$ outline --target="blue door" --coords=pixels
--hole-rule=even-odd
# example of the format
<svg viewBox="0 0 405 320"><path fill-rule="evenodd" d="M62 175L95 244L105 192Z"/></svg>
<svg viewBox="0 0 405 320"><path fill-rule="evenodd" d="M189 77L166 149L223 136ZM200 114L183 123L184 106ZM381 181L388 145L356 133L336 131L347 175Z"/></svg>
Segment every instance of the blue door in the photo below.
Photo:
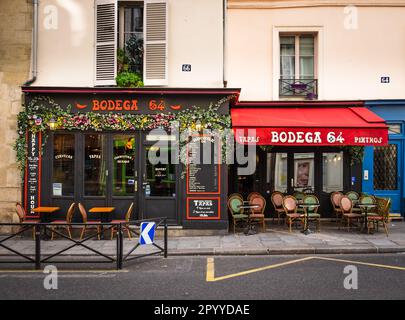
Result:
<svg viewBox="0 0 405 320"><path fill-rule="evenodd" d="M365 160L363 166L363 192L373 194L380 197L391 198L392 203L391 212L399 213L402 212L403 187L401 174L403 169L402 152L402 148L403 148L401 140L390 140L388 146L382 147L367 147L365 150Z"/></svg>

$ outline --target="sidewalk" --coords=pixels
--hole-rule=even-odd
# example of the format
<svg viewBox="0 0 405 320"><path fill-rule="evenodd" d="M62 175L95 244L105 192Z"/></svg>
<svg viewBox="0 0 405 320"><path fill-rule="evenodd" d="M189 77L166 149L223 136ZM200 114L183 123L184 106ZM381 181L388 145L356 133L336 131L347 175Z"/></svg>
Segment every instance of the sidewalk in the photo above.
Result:
<svg viewBox="0 0 405 320"><path fill-rule="evenodd" d="M290 234L287 227L274 225L268 221L267 231L247 236L242 232L219 236L169 237L168 242L168 255L256 255L311 254L388 253L405 252L405 222L390 222L388 238L382 228L374 234L363 234L356 230L348 232L344 229L339 230L334 223L322 223L321 232L305 235L295 228ZM34 241L28 237L8 241L4 244L24 254L34 255ZM57 252L73 244L67 240L41 241L41 253L47 255ZM114 255L116 251L116 241L106 240L92 240L84 243L87 245L106 254ZM68 256L83 255L94 255L94 253L82 247L74 247L63 254ZM124 239L124 254L133 248L137 244L137 239L130 240ZM142 246L134 253L141 254L153 251L154 246ZM9 255L10 251L0 247L0 255ZM155 240L158 245L163 246L163 242L161 238Z"/></svg>

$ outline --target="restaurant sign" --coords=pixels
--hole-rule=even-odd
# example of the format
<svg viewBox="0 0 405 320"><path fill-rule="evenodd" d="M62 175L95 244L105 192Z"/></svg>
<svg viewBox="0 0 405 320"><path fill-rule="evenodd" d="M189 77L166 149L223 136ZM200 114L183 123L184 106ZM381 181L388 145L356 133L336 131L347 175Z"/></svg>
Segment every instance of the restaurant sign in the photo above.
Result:
<svg viewBox="0 0 405 320"><path fill-rule="evenodd" d="M310 145L317 146L339 146L350 145L365 146L369 145L376 146L385 146L388 142L388 137L386 128L343 128L339 129L317 128L244 128L233 128L236 141L241 144L274 145L306 146Z"/></svg>

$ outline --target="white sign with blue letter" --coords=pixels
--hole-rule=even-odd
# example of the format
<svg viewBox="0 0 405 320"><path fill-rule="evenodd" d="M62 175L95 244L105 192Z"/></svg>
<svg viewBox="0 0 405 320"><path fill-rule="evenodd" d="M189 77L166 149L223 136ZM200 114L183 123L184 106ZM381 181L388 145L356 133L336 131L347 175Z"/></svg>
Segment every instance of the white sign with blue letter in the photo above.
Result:
<svg viewBox="0 0 405 320"><path fill-rule="evenodd" d="M154 239L156 224L155 222L142 222L141 225L141 232L139 240L139 244L142 245L149 244L153 244L154 240Z"/></svg>

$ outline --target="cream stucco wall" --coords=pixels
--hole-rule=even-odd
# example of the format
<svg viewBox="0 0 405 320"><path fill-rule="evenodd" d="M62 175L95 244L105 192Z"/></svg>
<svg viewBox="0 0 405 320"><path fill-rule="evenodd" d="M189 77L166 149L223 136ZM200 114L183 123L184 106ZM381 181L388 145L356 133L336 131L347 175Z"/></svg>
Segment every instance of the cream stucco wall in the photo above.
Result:
<svg viewBox="0 0 405 320"><path fill-rule="evenodd" d="M35 85L42 86L77 86L90 87L94 85L94 0L40 0L40 23L39 44L38 79ZM170 87L213 87L222 86L223 37L222 28L223 15L222 0L168 0L168 79ZM55 10L57 14L56 30L45 26ZM182 72L182 64L191 64L191 72Z"/></svg>
<svg viewBox="0 0 405 320"><path fill-rule="evenodd" d="M241 100L269 100L278 99L277 89L279 76L278 43L278 31L289 30L313 29L321 33L318 50L319 56L318 66L319 70L319 100L384 99L405 99L405 7L396 6L388 7L379 7L361 6L357 7L358 17L358 29L345 29L345 17L344 6L282 7L281 1L276 1L281 7L262 6L254 5L252 1L246 1L250 8L239 5L245 1L235 1L230 0L228 12L227 79L230 87L242 87ZM389 76L392 81L388 84L380 83L381 76ZM273 1L261 1L269 3Z"/></svg>

